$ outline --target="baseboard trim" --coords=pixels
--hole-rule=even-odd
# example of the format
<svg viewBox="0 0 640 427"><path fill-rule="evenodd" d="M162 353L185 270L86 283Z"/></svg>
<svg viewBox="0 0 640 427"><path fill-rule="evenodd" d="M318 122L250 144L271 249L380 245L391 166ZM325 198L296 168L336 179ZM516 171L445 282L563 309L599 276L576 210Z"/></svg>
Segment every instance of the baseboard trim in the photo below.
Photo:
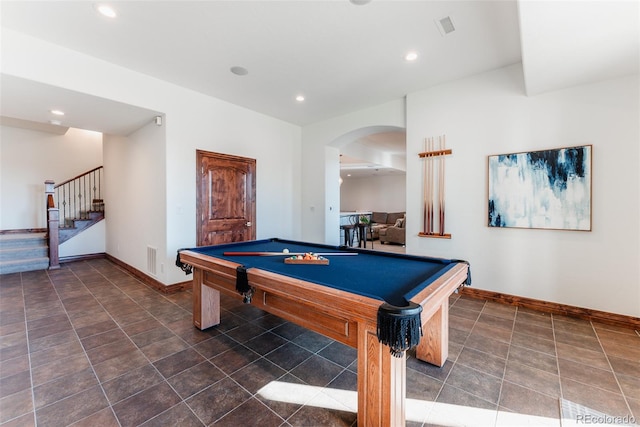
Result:
<svg viewBox="0 0 640 427"><path fill-rule="evenodd" d="M461 294L473 298L483 299L499 303L526 308L548 313L568 316L615 326L630 328L640 330L640 318L579 307L522 297L505 294L469 287L465 287L461 290Z"/></svg>
<svg viewBox="0 0 640 427"><path fill-rule="evenodd" d="M95 253L93 254L78 255L72 256L60 257L59 259L59 263L66 263L73 262L90 260L95 259L102 259L107 257L106 253Z"/></svg>
<svg viewBox="0 0 640 427"><path fill-rule="evenodd" d="M191 289L192 283L191 281L181 282L170 285L166 285L135 268L112 256L113 255L106 254L106 258L127 271L147 286L166 294L172 294L181 291Z"/></svg>

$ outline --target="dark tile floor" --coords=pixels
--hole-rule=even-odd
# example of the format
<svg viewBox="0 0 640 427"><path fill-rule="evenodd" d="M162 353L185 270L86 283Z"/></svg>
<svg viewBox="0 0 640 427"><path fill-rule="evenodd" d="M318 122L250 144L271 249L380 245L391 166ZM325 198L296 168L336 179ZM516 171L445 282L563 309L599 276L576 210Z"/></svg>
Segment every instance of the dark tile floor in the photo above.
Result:
<svg viewBox="0 0 640 427"><path fill-rule="evenodd" d="M356 424L356 393L355 350L226 297L221 325L204 332L194 329L191 322L191 294L186 292L166 296L150 289L106 259L65 264L61 270L22 273L0 276L0 426L198 426L202 425L263 426L348 426ZM534 312L453 295L450 302L450 357L443 368L436 368L408 356L407 425L487 425L576 425L585 410L621 417L626 422L640 418L640 335L636 331ZM576 412L562 421L563 406L570 403Z"/></svg>

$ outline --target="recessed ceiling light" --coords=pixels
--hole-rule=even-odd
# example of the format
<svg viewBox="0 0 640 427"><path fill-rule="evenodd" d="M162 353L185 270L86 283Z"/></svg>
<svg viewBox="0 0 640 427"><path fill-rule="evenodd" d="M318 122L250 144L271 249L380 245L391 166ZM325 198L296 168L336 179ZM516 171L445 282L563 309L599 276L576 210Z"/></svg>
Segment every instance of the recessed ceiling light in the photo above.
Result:
<svg viewBox="0 0 640 427"><path fill-rule="evenodd" d="M51 112L51 113L58 116L63 116L65 113L63 111L55 109L49 111Z"/></svg>
<svg viewBox="0 0 640 427"><path fill-rule="evenodd" d="M95 5L95 7L98 12L104 16L111 18L113 18L117 17L117 13L116 12L111 6L104 4L99 4Z"/></svg>
<svg viewBox="0 0 640 427"><path fill-rule="evenodd" d="M417 60L418 56L418 54L417 53L412 51L412 52L407 53L405 56L405 60L408 61L413 61Z"/></svg>
<svg viewBox="0 0 640 427"><path fill-rule="evenodd" d="M61 121L57 120L50 120L49 123L53 125L59 126L63 123Z"/></svg>
<svg viewBox="0 0 640 427"><path fill-rule="evenodd" d="M240 76L244 76L248 74L248 70L246 68L239 66L234 66L230 68L230 71L234 74Z"/></svg>
<svg viewBox="0 0 640 427"><path fill-rule="evenodd" d="M371 0L350 0L351 3L355 5L362 6L360 5L365 5L371 2Z"/></svg>
<svg viewBox="0 0 640 427"><path fill-rule="evenodd" d="M303 102L305 99L306 98L302 95L297 95L295 99L299 102Z"/></svg>

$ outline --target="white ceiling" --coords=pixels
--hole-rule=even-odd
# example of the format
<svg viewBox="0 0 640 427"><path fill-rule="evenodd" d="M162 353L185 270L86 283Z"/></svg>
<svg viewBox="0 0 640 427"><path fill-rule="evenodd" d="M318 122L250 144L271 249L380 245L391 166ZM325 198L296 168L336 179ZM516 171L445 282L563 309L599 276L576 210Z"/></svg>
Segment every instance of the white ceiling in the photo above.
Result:
<svg viewBox="0 0 640 427"><path fill-rule="evenodd" d="M345 180L352 178L359 178L375 176L404 175L406 170L406 133L403 129L395 131L383 131L359 138L342 149L340 159L341 177ZM358 151L359 146L365 147Z"/></svg>
<svg viewBox="0 0 640 427"><path fill-rule="evenodd" d="M116 135L127 135L145 125L162 113L122 103L60 88L0 73L1 101L0 110L3 123L7 125L11 122L17 127L35 128L39 122L49 126L39 129L55 133L65 134L67 127L72 127ZM59 108L65 111L65 117L55 117L49 112L53 108ZM51 125L50 120L59 120L61 125ZM7 118L14 119L10 122Z"/></svg>
<svg viewBox="0 0 640 427"><path fill-rule="evenodd" d="M566 1L511 0L429 1L374 0L360 7L347 0L233 1L111 1L119 15L115 20L98 15L92 1L0 1L2 27L51 42L190 89L302 126L338 115L401 98L413 91L523 61L526 89L530 96L551 90L639 72L639 4L638 0ZM63 119L62 125L122 134L161 113L145 110L8 76L1 76L0 115L36 122L48 121L52 102L70 112ZM435 22L446 16L451 16L457 30L443 37ZM412 49L420 55L417 61L408 64L402 57ZM246 67L248 75L239 77L229 71L232 66ZM302 93L307 98L302 104L293 98Z"/></svg>

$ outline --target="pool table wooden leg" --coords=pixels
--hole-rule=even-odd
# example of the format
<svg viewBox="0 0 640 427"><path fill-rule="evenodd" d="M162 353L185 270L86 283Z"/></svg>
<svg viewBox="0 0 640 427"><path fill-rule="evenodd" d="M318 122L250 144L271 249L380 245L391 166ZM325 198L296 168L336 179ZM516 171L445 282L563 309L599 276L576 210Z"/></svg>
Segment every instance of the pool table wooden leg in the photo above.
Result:
<svg viewBox="0 0 640 427"><path fill-rule="evenodd" d="M416 357L419 359L437 366L442 367L446 361L448 354L448 300L445 300L432 315L423 322L423 335L416 349Z"/></svg>
<svg viewBox="0 0 640 427"><path fill-rule="evenodd" d="M197 267L193 271L193 282L192 286L193 302L193 322L196 327L202 330L220 324L220 291L203 284L203 271Z"/></svg>
<svg viewBox="0 0 640 427"><path fill-rule="evenodd" d="M391 355L389 348L378 341L375 325L365 326L359 323L358 338L358 426L376 427L381 426L405 426L406 374L406 356L396 357Z"/></svg>

